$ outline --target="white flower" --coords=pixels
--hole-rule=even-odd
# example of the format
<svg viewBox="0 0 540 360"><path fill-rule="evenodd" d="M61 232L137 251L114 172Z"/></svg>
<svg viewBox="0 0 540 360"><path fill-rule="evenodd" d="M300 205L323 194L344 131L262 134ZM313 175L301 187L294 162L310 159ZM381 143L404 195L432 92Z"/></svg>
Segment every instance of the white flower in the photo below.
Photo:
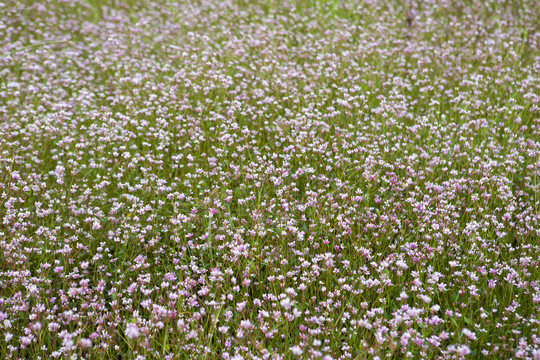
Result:
<svg viewBox="0 0 540 360"><path fill-rule="evenodd" d="M289 349L292 351L293 355L298 356L299 356L303 353L302 349L298 346L293 346Z"/></svg>
<svg viewBox="0 0 540 360"><path fill-rule="evenodd" d="M471 351L469 347L465 345L463 345L456 348L456 353L463 356L471 353Z"/></svg>
<svg viewBox="0 0 540 360"><path fill-rule="evenodd" d="M475 333L465 328L465 329L462 330L462 333L471 340L475 340L477 339Z"/></svg>
<svg viewBox="0 0 540 360"><path fill-rule="evenodd" d="M136 325L136 324L131 323L127 325L125 333L126 335L129 339L133 339L139 336L140 334L139 330Z"/></svg>
<svg viewBox="0 0 540 360"><path fill-rule="evenodd" d="M182 331L185 331L187 327L185 321L185 320L180 318L179 320L178 318L177 325L178 329Z"/></svg>
<svg viewBox="0 0 540 360"><path fill-rule="evenodd" d="M282 300L281 299L280 305L286 310L288 310L293 306L293 302L290 300L291 299L287 297Z"/></svg>
<svg viewBox="0 0 540 360"><path fill-rule="evenodd" d="M79 346L83 348L90 348L92 346L92 342L91 340L86 338L83 338L79 340Z"/></svg>

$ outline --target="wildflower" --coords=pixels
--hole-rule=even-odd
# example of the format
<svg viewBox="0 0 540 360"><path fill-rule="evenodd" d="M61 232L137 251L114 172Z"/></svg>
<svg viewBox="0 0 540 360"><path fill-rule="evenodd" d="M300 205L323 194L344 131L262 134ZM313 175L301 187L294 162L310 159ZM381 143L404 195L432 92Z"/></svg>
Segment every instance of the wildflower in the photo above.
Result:
<svg viewBox="0 0 540 360"><path fill-rule="evenodd" d="M292 346L290 349L293 354L293 355L298 356L302 355L303 351L302 350L299 346Z"/></svg>
<svg viewBox="0 0 540 360"><path fill-rule="evenodd" d="M90 348L92 346L92 342L91 340L86 338L81 338L83 339L80 339L78 344L79 344L80 347L86 349L86 348Z"/></svg>
<svg viewBox="0 0 540 360"><path fill-rule="evenodd" d="M128 338L131 339L137 338L140 334L139 330L136 324L130 323L129 323L126 328L125 333Z"/></svg>
<svg viewBox="0 0 540 360"><path fill-rule="evenodd" d="M183 331L187 329L187 326L184 319L181 318L177 320L177 326L179 330Z"/></svg>
<svg viewBox="0 0 540 360"><path fill-rule="evenodd" d="M459 355L463 356L467 355L471 353L471 351L469 347L465 345L462 345L456 348L456 353Z"/></svg>
<svg viewBox="0 0 540 360"><path fill-rule="evenodd" d="M462 331L462 332L465 336L471 340L475 340L477 339L475 333L465 328Z"/></svg>
<svg viewBox="0 0 540 360"><path fill-rule="evenodd" d="M286 310L288 310L293 306L293 302L289 299L291 298L286 297L280 301L280 305Z"/></svg>

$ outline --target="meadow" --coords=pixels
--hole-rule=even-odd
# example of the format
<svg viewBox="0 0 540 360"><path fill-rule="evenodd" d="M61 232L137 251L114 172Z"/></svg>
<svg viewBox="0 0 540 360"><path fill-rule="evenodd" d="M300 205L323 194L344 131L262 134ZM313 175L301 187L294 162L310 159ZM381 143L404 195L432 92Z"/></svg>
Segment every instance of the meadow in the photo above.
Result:
<svg viewBox="0 0 540 360"><path fill-rule="evenodd" d="M0 2L0 359L247 359L540 359L540 3L535 0L324 1L320 0L188 0L174 1L122 0L9 0Z"/></svg>

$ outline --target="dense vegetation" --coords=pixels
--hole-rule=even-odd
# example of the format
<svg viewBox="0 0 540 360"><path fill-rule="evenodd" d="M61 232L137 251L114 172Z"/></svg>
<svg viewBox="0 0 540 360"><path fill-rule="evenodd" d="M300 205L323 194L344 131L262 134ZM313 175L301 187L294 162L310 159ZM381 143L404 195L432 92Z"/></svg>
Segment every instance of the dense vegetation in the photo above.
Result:
<svg viewBox="0 0 540 360"><path fill-rule="evenodd" d="M540 20L538 1L181 1L134 1L119 2L71 0L7 1L0 5L0 359L361 359L540 358Z"/></svg>

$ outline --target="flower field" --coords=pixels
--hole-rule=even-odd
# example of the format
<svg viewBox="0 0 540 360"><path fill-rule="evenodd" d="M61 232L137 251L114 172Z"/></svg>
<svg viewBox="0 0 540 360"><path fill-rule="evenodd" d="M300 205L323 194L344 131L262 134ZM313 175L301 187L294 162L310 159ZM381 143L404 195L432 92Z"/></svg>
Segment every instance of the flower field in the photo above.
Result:
<svg viewBox="0 0 540 360"><path fill-rule="evenodd" d="M539 1L451 0L410 1L236 0L213 1L9 0L0 3L0 359L234 359L540 359L540 5Z"/></svg>

